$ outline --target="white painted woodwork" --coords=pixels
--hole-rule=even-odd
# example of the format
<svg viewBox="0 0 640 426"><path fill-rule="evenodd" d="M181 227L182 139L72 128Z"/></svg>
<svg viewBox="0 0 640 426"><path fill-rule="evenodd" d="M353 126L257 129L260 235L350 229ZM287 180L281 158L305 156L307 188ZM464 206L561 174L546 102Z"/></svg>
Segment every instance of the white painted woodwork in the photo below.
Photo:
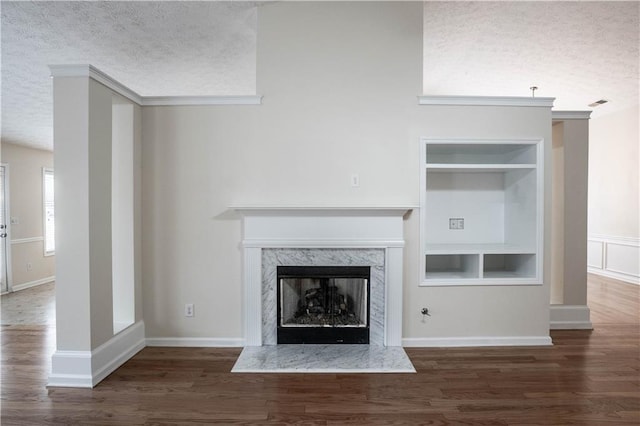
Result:
<svg viewBox="0 0 640 426"><path fill-rule="evenodd" d="M250 346L262 346L262 336L261 287L262 283L261 252L263 248L368 248L375 247L385 249L385 346L402 346L402 297L403 275L403 216L413 207L254 207L232 207L242 215L244 258L243 272L244 290L244 315L245 345Z"/></svg>
<svg viewBox="0 0 640 426"><path fill-rule="evenodd" d="M594 328L590 320L590 308L586 305L575 305L553 304L550 307L550 330L556 330L561 329L565 330L585 329L589 330Z"/></svg>
<svg viewBox="0 0 640 426"><path fill-rule="evenodd" d="M588 239L587 252L588 272L636 284L640 284L640 239L636 238L599 235L590 235Z"/></svg>
<svg viewBox="0 0 640 426"><path fill-rule="evenodd" d="M52 370L47 383L47 387L73 387L92 388L145 347L145 328L143 320L128 327L106 342L92 350L57 350L52 356Z"/></svg>
<svg viewBox="0 0 640 426"><path fill-rule="evenodd" d="M432 139L422 138L421 143L421 214L420 218L421 236L421 285L516 284L542 284L543 185L542 140L490 140ZM450 218L464 218L464 229L449 229Z"/></svg>
<svg viewBox="0 0 640 426"><path fill-rule="evenodd" d="M172 106L189 105L193 106L198 105L260 105L262 102L262 96L252 95L230 96L142 96L137 93L100 70L88 64L77 64L68 65L64 64L62 65L49 65L50 71L52 77L89 77L99 82L115 92L140 106Z"/></svg>
<svg viewBox="0 0 640 426"><path fill-rule="evenodd" d="M498 96L442 96L427 95L418 97L419 105L442 105L465 106L509 106L532 107L552 107L555 98L549 97L520 97Z"/></svg>
<svg viewBox="0 0 640 426"><path fill-rule="evenodd" d="M555 123L556 121L577 120L586 120L590 119L592 111L575 110L571 111L565 110L553 110L552 113L552 119Z"/></svg>

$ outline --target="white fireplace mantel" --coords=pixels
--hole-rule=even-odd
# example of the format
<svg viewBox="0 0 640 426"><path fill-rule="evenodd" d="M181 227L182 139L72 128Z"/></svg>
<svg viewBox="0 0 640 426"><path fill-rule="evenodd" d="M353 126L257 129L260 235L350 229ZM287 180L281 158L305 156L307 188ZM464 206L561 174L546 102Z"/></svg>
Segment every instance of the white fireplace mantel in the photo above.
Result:
<svg viewBox="0 0 640 426"><path fill-rule="evenodd" d="M262 346L262 250L270 248L333 249L351 249L374 248L384 249L385 254L385 291L384 346L401 346L402 333L403 237L403 217L414 207L334 207L292 206L284 207L268 206L242 206L231 208L242 215L244 263L243 267L244 295L245 346Z"/></svg>

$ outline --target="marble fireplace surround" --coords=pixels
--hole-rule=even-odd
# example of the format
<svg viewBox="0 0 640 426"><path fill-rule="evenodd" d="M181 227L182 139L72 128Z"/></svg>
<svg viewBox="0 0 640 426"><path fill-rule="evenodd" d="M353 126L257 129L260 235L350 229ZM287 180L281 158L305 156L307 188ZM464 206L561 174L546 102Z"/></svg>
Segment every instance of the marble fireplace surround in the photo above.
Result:
<svg viewBox="0 0 640 426"><path fill-rule="evenodd" d="M384 250L375 248L371 249L333 248L263 248L262 253L262 345L277 345L277 266L370 266L370 344L377 345L384 345L384 329L385 275Z"/></svg>
<svg viewBox="0 0 640 426"><path fill-rule="evenodd" d="M385 346L401 346L402 320L403 216L412 208L404 207L233 207L242 215L243 235L243 306L245 346L276 345L277 314L276 309L276 270L278 265L301 266L371 266L370 345Z"/></svg>

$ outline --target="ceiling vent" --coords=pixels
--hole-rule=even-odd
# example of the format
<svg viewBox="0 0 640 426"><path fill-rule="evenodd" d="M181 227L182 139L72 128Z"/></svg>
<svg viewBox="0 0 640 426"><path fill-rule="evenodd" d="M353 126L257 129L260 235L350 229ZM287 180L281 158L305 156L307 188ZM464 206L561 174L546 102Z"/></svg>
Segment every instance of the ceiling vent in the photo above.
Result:
<svg viewBox="0 0 640 426"><path fill-rule="evenodd" d="M589 107L596 107L604 104L608 102L608 100L602 99L599 100L594 102L590 104L589 103Z"/></svg>

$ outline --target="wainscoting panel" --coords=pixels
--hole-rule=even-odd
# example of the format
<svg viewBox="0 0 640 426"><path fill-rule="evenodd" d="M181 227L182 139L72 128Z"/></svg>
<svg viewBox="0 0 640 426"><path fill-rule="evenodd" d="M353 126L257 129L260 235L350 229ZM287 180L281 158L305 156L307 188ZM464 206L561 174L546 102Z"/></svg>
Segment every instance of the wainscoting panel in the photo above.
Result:
<svg viewBox="0 0 640 426"><path fill-rule="evenodd" d="M636 284L640 284L640 239L636 238L622 237L616 237L600 235L590 235L588 239L588 272Z"/></svg>

